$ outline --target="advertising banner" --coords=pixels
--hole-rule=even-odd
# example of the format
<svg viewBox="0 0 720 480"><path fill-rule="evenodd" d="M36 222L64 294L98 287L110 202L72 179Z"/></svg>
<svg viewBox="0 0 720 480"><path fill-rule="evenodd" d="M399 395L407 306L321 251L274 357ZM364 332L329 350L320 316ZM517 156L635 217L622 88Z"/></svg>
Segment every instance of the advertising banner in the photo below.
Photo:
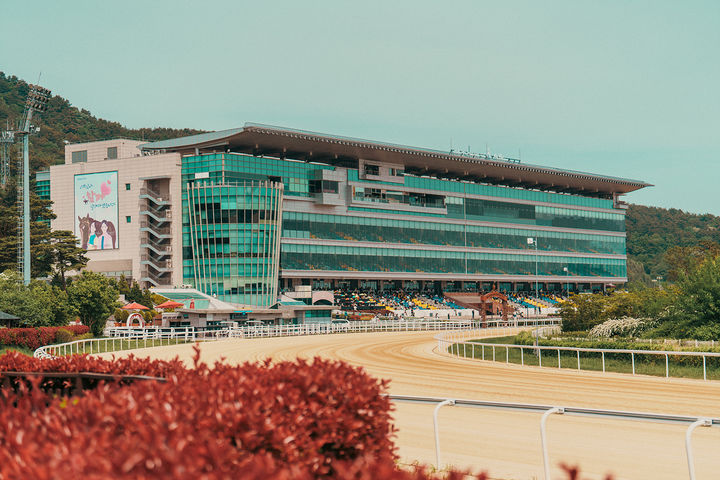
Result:
<svg viewBox="0 0 720 480"><path fill-rule="evenodd" d="M118 196L117 171L75 175L74 180L75 224L75 234L80 239L82 248L89 250L106 250L119 248L118 241Z"/></svg>

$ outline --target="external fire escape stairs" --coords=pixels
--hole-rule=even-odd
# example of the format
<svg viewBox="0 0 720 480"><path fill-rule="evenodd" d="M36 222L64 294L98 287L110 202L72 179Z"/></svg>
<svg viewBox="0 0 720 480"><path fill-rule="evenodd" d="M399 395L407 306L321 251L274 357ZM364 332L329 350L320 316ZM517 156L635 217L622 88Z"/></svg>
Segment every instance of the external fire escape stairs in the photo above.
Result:
<svg viewBox="0 0 720 480"><path fill-rule="evenodd" d="M140 232L144 234L140 246L142 250L139 263L144 267L141 274L141 281L157 287L172 284L172 250L170 241L173 237L171 227L172 220L171 209L171 200L169 196L164 197L152 189L146 187L140 189Z"/></svg>

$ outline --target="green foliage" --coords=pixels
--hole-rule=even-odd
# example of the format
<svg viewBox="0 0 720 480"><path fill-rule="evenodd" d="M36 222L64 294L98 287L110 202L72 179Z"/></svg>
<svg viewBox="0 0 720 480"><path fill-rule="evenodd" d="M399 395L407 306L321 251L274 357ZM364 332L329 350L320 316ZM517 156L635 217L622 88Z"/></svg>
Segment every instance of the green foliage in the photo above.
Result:
<svg viewBox="0 0 720 480"><path fill-rule="evenodd" d="M66 329L60 329L56 332L55 339L55 343L67 343L73 341L74 337L73 333Z"/></svg>
<svg viewBox="0 0 720 480"><path fill-rule="evenodd" d="M113 314L113 316L116 322L120 322L124 323L127 319L130 313L129 311L121 309L122 308L116 308Z"/></svg>
<svg viewBox="0 0 720 480"><path fill-rule="evenodd" d="M125 299L128 303L135 302L150 308L152 308L154 304L153 299L154 294L148 289L141 289L137 281L133 281L131 285L122 275L118 281L115 284L120 294L125 296Z"/></svg>
<svg viewBox="0 0 720 480"><path fill-rule="evenodd" d="M720 217L709 214L700 215L688 213L678 209L668 209L638 205L630 205L627 211L626 220L628 264L629 281L648 284L644 279L646 274L650 279L662 276L667 279L673 269L672 258L668 261L665 254L675 247L695 247L710 243L720 243ZM634 261L643 266L642 270L633 269Z"/></svg>
<svg viewBox="0 0 720 480"><path fill-rule="evenodd" d="M86 271L82 275L76 278L67 288L67 293L71 304L76 308L82 323L90 327L92 333L96 336L101 336L108 319L118 305L118 291L114 284L102 275Z"/></svg>
<svg viewBox="0 0 720 480"><path fill-rule="evenodd" d="M40 258L45 249L42 245L52 241L51 230L47 223L37 220L42 219L54 219L55 215L51 211L51 202L40 198L31 192L30 199L30 209L32 221L30 222L31 260L31 276L35 278L48 275L52 270L52 261L48 258L44 259ZM20 214L16 201L15 185L13 181L4 190L0 190L0 271L17 268L17 227Z"/></svg>
<svg viewBox="0 0 720 480"><path fill-rule="evenodd" d="M64 290L66 286L65 275L67 271L75 270L78 271L87 264L88 259L85 255L85 250L80 247L77 237L71 231L59 230L50 232L45 238L41 239L37 247L38 253L34 256L33 261L44 265L44 269L51 272L60 279L60 284Z"/></svg>
<svg viewBox="0 0 720 480"><path fill-rule="evenodd" d="M720 255L713 258L708 258L701 262L699 266L687 274L681 273L682 277L678 284L679 294L673 308L669 311L664 323L658 331L666 331L677 337L681 336L703 340L720 338Z"/></svg>
<svg viewBox="0 0 720 480"><path fill-rule="evenodd" d="M587 330L610 319L618 319L626 317L656 319L666 314L672 304L677 300L677 289L671 286L665 289L653 288L645 288L634 291L616 291L609 295L592 295L588 294L574 295L560 305L560 314L563 320L562 331L576 331Z"/></svg>
<svg viewBox="0 0 720 480"><path fill-rule="evenodd" d="M563 330L588 330L606 319L604 312L606 305L606 297L599 295L573 295L567 301L561 302L559 309L559 313L563 321L562 326Z"/></svg>
<svg viewBox="0 0 720 480"><path fill-rule="evenodd" d="M31 173L64 162L64 140L72 143L121 138L155 141L201 133L203 131L190 129L151 128L129 129L116 122L112 122L94 117L89 111L72 106L69 101L55 94L49 101L46 111L39 115L33 117L33 123L41 128L39 133L30 137ZM29 88L26 82L16 77L0 72L0 119L4 128L5 119L9 119L12 125L21 118Z"/></svg>
<svg viewBox="0 0 720 480"><path fill-rule="evenodd" d="M12 270L0 275L0 310L21 318L16 326L23 327L56 326L66 325L75 314L75 309L69 304L67 294L59 288L51 286L43 282L33 282L28 286L23 285L18 274Z"/></svg>

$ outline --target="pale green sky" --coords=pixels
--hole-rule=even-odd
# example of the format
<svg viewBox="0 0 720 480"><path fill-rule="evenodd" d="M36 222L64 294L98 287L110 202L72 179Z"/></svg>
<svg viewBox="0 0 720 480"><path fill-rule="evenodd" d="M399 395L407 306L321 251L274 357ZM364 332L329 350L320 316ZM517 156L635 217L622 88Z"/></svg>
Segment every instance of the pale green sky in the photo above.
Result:
<svg viewBox="0 0 720 480"><path fill-rule="evenodd" d="M222 129L236 127L250 121L447 150L451 144L513 156L520 154L525 162L641 179L657 186L627 196L629 202L720 214L720 54L720 2L716 1L369 1L196 1L0 1L0 70L34 82L42 70L42 84L93 114L131 127L158 126Z"/></svg>

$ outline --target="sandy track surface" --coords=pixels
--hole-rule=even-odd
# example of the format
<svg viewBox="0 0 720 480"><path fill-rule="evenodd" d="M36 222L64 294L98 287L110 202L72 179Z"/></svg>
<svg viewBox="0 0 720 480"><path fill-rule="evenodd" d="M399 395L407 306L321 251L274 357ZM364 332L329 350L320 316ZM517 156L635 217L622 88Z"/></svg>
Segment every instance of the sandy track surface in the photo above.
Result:
<svg viewBox="0 0 720 480"><path fill-rule="evenodd" d="M434 332L407 332L226 340L202 344L202 360L210 362L223 358L232 363L265 359L288 360L318 356L343 360L362 367L374 376L391 380L390 393L612 409L720 417L720 382L659 378L561 370L458 359L437 352ZM548 422L550 458L555 473L560 462L581 465L587 478L601 478L610 471L619 479L687 479L687 467L684 446L684 426L559 416L555 415ZM496 478L519 479L543 478L539 428L540 415L469 408L445 407L440 413L442 464L488 470ZM400 456L406 462L435 463L432 430L432 406L402 404L398 402L395 414ZM716 478L720 475L720 429L700 429L694 435L697 480ZM192 354L191 344L132 351L135 355L166 359L177 356L189 362Z"/></svg>

